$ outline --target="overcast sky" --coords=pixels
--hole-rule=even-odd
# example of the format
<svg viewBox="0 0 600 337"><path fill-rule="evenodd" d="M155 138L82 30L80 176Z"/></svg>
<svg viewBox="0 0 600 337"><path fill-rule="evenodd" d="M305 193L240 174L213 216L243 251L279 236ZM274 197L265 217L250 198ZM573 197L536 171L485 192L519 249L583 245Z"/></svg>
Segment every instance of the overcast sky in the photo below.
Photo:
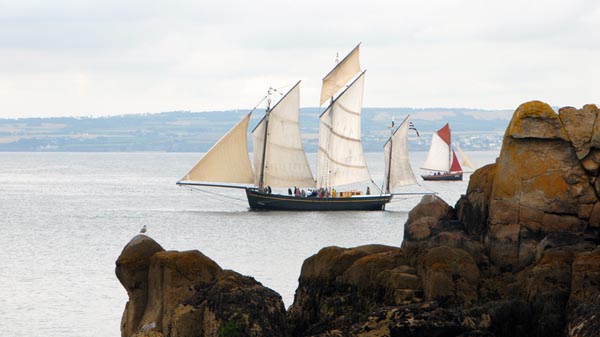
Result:
<svg viewBox="0 0 600 337"><path fill-rule="evenodd" d="M183 1L113 0L0 0L0 117L67 116L95 116L180 110L200 111L251 108L263 97L269 85L284 90L301 79L301 106L318 106L320 81L334 64L336 52L342 57L361 41L361 68L367 69L364 102L367 107L467 107L489 109L514 109L522 102L537 99L555 106L581 106L587 103L600 104L600 0L504 0L500 1L466 0L379 1L375 0Z"/></svg>

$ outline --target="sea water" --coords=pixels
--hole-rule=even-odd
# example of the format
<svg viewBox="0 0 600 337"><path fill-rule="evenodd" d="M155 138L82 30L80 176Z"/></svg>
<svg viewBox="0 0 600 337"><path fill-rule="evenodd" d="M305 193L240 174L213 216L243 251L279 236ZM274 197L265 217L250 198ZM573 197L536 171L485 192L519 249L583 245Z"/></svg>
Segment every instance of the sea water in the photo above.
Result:
<svg viewBox="0 0 600 337"><path fill-rule="evenodd" d="M383 212L265 212L249 211L243 190L205 188L192 190L174 185L197 161L201 155L192 153L0 153L0 336L119 336L121 317L128 295L115 276L115 262L125 245L146 225L148 230L147 234L168 250L199 250L223 267L251 277L281 294L286 307L292 304L302 262L325 246L352 247L374 243L397 246L401 244L408 211L417 204L421 196L396 196ZM436 192L452 206L466 190L469 175L461 182L420 182L421 186L407 187L406 192ZM383 160L380 154L368 154L367 158L374 181L381 183L383 174ZM480 166L495 161L498 152L473 152L470 158ZM425 153L414 153L412 166L417 169L425 157Z"/></svg>

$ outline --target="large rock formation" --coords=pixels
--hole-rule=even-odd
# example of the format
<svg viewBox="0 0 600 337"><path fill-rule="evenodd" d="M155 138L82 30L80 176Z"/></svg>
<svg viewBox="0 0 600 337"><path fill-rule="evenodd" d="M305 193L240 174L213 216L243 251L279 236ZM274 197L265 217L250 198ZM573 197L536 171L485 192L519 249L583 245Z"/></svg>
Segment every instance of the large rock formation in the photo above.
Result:
<svg viewBox="0 0 600 337"><path fill-rule="evenodd" d="M471 177L467 192L453 208L437 197L427 196L410 212L401 248L374 246L345 249L329 246L304 262L294 303L287 313L293 336L597 336L600 330L600 320L597 316L600 296L600 254L598 229L600 225L600 179L600 118L597 106L587 105L581 109L563 108L557 113L545 103L535 101L521 105L516 111L505 135L502 149L497 162L477 170Z"/></svg>
<svg viewBox="0 0 600 337"><path fill-rule="evenodd" d="M116 263L116 275L129 294L129 301L126 305L121 324L121 336L126 337L134 336L141 337L228 336L288 336L285 310L280 295L262 285L253 279L228 270L224 270L215 262L198 251L166 251L147 235L137 235L126 245Z"/></svg>
<svg viewBox="0 0 600 337"><path fill-rule="evenodd" d="M588 105L581 111L570 108L562 108L559 116L547 104L539 102L530 102L519 107L515 113L505 135L501 154L497 161L495 170L502 173L495 175L489 200L489 215L486 245L490 253L490 257L495 264L510 270L523 268L534 260L536 244L549 233L560 232L583 233L587 227L593 209L598 200L594 187L595 175L585 169L579 159L595 160L588 158L591 146L592 126L597 116L597 108ZM579 114L586 118L575 118ZM575 143L570 142L571 138L576 139Z"/></svg>

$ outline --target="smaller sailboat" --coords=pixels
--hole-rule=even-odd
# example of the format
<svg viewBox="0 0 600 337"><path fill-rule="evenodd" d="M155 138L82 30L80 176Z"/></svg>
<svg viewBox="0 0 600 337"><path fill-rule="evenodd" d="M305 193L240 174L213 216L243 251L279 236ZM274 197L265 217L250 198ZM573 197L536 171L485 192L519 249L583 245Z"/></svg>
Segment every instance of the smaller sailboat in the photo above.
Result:
<svg viewBox="0 0 600 337"><path fill-rule="evenodd" d="M463 177L463 170L454 150L452 149L451 132L448 122L444 127L433 133L430 148L426 160L421 168L423 169L432 171L432 173L427 175L422 175L423 180L436 181L461 181Z"/></svg>

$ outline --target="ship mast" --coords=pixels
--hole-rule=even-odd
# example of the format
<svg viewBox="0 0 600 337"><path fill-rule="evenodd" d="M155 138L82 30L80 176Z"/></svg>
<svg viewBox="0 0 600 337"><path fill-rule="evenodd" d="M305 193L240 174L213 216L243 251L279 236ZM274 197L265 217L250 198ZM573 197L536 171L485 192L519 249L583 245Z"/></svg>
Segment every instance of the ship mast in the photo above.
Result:
<svg viewBox="0 0 600 337"><path fill-rule="evenodd" d="M448 162L449 172L453 171L452 170L452 159L453 159L451 142L451 138L449 138L449 145L448 143L449 151L448 150L449 154ZM451 137L451 133L450 128L448 125L448 129L450 137Z"/></svg>
<svg viewBox="0 0 600 337"><path fill-rule="evenodd" d="M266 152L268 132L268 127L270 111L271 111L270 107L271 103L272 88L269 88L267 96L268 97L267 102L267 107L265 113L265 125L263 146L262 153L261 168L258 187L261 192L264 187L264 172L266 164L265 165Z"/></svg>
<svg viewBox="0 0 600 337"><path fill-rule="evenodd" d="M392 123L390 129L391 133L390 138L390 145L388 163L388 169L386 173L386 193L391 193L390 186L391 172L392 160L393 146L394 126L394 120L392 117Z"/></svg>

